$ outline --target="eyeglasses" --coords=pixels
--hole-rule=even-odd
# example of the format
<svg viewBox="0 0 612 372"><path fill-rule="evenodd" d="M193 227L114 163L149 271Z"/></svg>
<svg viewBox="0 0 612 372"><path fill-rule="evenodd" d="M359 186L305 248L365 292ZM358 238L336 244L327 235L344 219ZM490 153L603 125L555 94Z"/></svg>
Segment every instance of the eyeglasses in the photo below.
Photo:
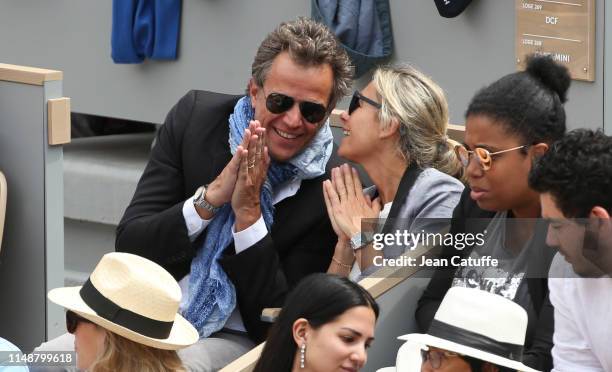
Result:
<svg viewBox="0 0 612 372"><path fill-rule="evenodd" d="M74 334L80 322L91 323L93 324L93 322L87 319L80 316L74 312L70 310L66 312L66 328L67 330L70 334Z"/></svg>
<svg viewBox="0 0 612 372"><path fill-rule="evenodd" d="M454 352L438 350L421 350L422 362L429 361L432 368L436 369L440 368L443 362L446 358L455 357L461 357L462 355Z"/></svg>
<svg viewBox="0 0 612 372"><path fill-rule="evenodd" d="M355 91L350 102L348 110L348 114L351 115L356 109L360 107L360 101L363 101L377 108L377 109L381 109L382 107L383 106L379 103L370 99L370 98L364 96L360 93L357 91Z"/></svg>
<svg viewBox="0 0 612 372"><path fill-rule="evenodd" d="M279 93L270 93L266 98L266 106L269 111L275 114L281 114L291 109L296 102L295 98ZM318 103L306 101L301 101L299 105L300 112L303 118L308 122L312 124L317 124L323 120L327 113L326 107Z"/></svg>
<svg viewBox="0 0 612 372"><path fill-rule="evenodd" d="M460 145L456 147L457 154L460 160L464 167L466 167L469 165L472 155L476 155L477 162L485 172L491 168L494 156L508 152L513 151L524 148L530 145L524 145L515 147L508 149L495 152L491 152L484 148L477 147L472 151L468 150L463 146Z"/></svg>

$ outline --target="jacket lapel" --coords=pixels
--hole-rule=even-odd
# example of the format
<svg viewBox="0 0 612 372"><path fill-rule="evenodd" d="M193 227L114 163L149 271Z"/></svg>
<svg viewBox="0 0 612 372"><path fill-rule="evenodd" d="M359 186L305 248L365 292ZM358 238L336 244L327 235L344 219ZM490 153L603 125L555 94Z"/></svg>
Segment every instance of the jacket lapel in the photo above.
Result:
<svg viewBox="0 0 612 372"><path fill-rule="evenodd" d="M415 162L412 162L405 171L400 182L388 216L382 229L382 233L389 233L393 225L392 221L397 217L402 206L405 200L416 181L422 170Z"/></svg>

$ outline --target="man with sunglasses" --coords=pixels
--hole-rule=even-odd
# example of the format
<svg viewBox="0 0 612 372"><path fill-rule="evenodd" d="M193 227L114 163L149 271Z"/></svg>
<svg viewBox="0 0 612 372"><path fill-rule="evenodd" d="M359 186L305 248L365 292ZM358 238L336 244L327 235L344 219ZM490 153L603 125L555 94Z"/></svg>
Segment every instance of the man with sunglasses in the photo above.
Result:
<svg viewBox="0 0 612 372"><path fill-rule="evenodd" d="M265 338L268 325L260 320L262 308L280 307L288 290L309 273L325 271L329 267L336 237L327 216L321 186L328 170L337 163L330 129L326 119L338 100L348 92L352 79L350 61L334 36L325 26L303 17L292 22L283 23L262 42L254 59L246 96L234 96L202 91L191 91L171 110L159 132L148 164L118 228L116 250L142 255L162 265L178 279L184 294L180 312L200 331L201 341L180 354L187 367L199 371L218 370Z"/></svg>
<svg viewBox="0 0 612 372"><path fill-rule="evenodd" d="M612 138L601 132L581 129L570 132L544 155L531 171L529 180L531 187L540 192L542 207L542 216L550 221L546 242L559 250L552 263L548 282L551 303L554 307L554 329L552 354L555 371L612 371L612 355L610 351L610 335L612 331L612 320L610 316L612 285L612 223L612 195L609 190L612 177Z"/></svg>

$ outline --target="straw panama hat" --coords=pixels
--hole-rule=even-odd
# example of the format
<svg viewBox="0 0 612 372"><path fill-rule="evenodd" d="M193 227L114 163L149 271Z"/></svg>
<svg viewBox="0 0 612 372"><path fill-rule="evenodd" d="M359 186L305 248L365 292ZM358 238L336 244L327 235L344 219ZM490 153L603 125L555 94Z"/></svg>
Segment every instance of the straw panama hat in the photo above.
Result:
<svg viewBox="0 0 612 372"><path fill-rule="evenodd" d="M199 335L195 328L185 319L177 313L181 297L181 290L174 278L167 271L157 264L145 258L131 254L114 252L104 255L84 285L79 287L66 287L53 289L48 294L49 300L68 309L110 331L135 342L159 349L176 350L190 345L198 341Z"/></svg>
<svg viewBox="0 0 612 372"><path fill-rule="evenodd" d="M427 334L410 334L398 337L400 339L415 342L423 346L431 346L454 352L522 372L539 372L521 363L528 318L526 311L519 305L501 296L477 289L473 289L461 287L452 287L448 291L435 315Z"/></svg>

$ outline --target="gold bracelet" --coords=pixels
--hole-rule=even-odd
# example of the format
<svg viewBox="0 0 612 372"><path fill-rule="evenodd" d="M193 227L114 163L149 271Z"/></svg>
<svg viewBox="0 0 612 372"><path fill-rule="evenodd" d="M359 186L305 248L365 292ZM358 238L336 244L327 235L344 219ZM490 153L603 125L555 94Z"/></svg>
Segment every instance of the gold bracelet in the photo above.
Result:
<svg viewBox="0 0 612 372"><path fill-rule="evenodd" d="M352 267L352 265L345 264L340 261L333 256L332 257L332 261L334 262L341 267L349 269L353 268Z"/></svg>

